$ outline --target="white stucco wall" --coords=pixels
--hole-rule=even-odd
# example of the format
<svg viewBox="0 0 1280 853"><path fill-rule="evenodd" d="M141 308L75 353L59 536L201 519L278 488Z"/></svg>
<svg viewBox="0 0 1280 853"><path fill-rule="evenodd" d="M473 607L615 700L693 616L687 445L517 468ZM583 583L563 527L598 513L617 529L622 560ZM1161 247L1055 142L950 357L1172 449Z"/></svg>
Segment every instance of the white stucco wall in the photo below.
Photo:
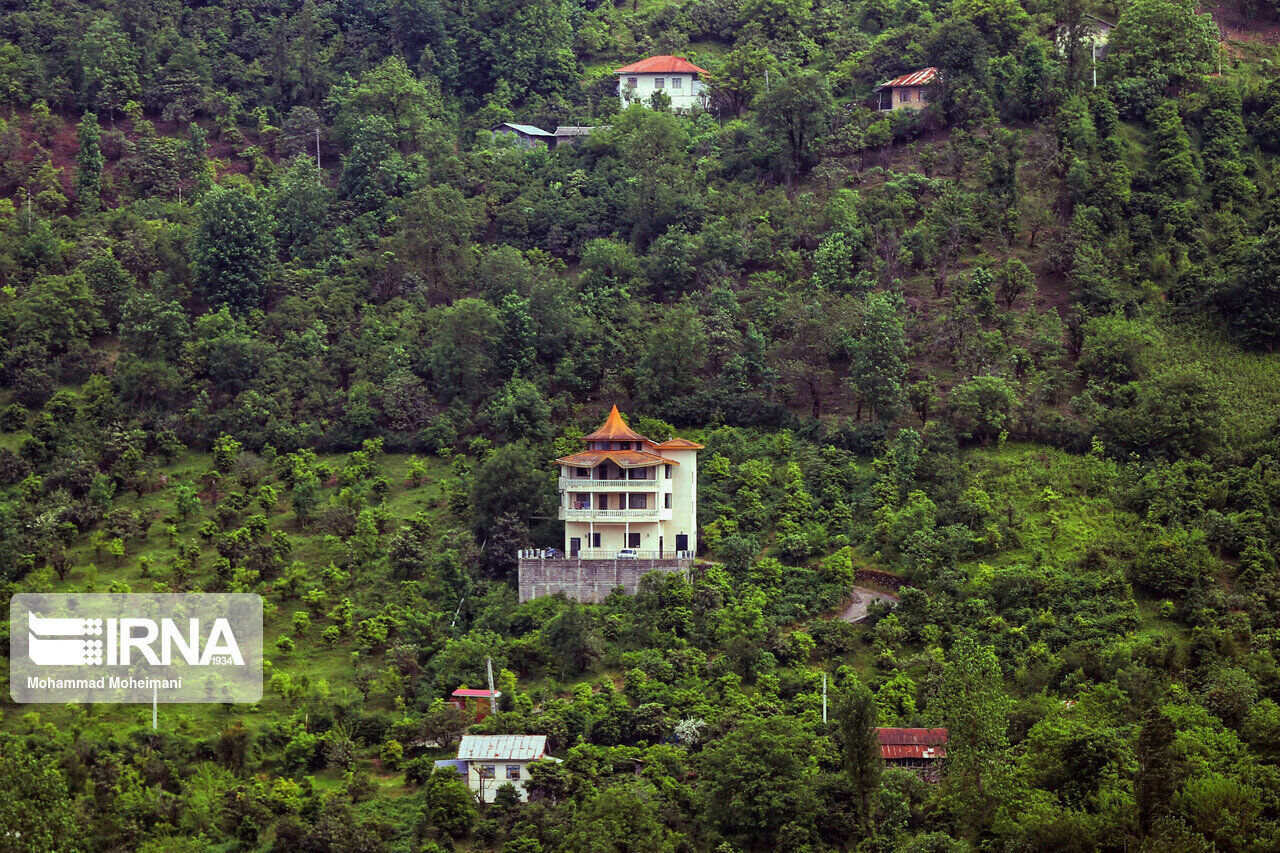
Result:
<svg viewBox="0 0 1280 853"><path fill-rule="evenodd" d="M619 97L624 108L636 100L648 106L650 98L655 91L662 91L670 97L673 109L689 111L696 106L705 107L703 96L704 85L702 80L693 78L697 75L690 73L635 73L619 75ZM659 90L655 84L658 79L664 80L664 87ZM629 87L628 81L634 78L637 86ZM680 88L675 87L675 80L680 80Z"/></svg>

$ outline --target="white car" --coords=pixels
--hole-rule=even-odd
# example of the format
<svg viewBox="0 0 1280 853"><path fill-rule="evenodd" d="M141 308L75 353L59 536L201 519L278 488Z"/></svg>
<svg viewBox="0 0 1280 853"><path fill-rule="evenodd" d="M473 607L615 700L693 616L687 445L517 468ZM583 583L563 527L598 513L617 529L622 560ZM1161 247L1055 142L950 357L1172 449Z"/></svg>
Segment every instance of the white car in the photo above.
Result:
<svg viewBox="0 0 1280 853"><path fill-rule="evenodd" d="M618 551L616 555L616 559L638 559L638 550L631 548L625 548Z"/></svg>

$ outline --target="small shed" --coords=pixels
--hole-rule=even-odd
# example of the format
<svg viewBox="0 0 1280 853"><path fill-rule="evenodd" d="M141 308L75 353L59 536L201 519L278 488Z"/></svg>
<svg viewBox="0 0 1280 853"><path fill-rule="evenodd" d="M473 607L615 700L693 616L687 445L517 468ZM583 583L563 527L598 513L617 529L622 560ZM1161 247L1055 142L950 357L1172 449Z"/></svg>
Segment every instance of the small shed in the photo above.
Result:
<svg viewBox="0 0 1280 853"><path fill-rule="evenodd" d="M878 110L921 109L928 104L928 87L937 81L939 77L937 67L929 67L897 77L882 84L875 89L879 97Z"/></svg>
<svg viewBox="0 0 1280 853"><path fill-rule="evenodd" d="M474 701L476 710L475 720L478 722L495 711L494 704L502 695L501 691L494 691L491 696L489 689L480 689L460 688L453 691L449 703L460 710L467 711L467 700Z"/></svg>
<svg viewBox="0 0 1280 853"><path fill-rule="evenodd" d="M575 144L580 138L588 136L592 131L596 129L594 126L558 126L553 134L556 145L565 144Z"/></svg>
<svg viewBox="0 0 1280 853"><path fill-rule="evenodd" d="M509 123L503 123L492 128L491 131L495 136L501 134L514 138L517 145L527 148L554 145L556 135L532 125Z"/></svg>
<svg viewBox="0 0 1280 853"><path fill-rule="evenodd" d="M913 770L920 773L929 781L938 781L941 763L947 756L948 730L944 728L910 728L880 727L875 730L879 740L882 759L887 763Z"/></svg>
<svg viewBox="0 0 1280 853"><path fill-rule="evenodd" d="M528 764L546 757L546 735L512 735L465 735L460 743L457 758L459 764L465 763L467 781L470 788L479 794L482 802L489 803L494 801L498 789L504 784L512 784L523 802L528 799L528 793L523 783L531 778L527 770Z"/></svg>

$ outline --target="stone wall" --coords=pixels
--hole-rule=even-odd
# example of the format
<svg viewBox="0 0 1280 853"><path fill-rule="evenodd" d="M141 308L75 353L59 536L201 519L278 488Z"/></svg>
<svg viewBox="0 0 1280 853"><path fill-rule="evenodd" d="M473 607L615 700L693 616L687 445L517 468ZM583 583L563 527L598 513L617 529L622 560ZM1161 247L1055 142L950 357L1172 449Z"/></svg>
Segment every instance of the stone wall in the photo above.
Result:
<svg viewBox="0 0 1280 853"><path fill-rule="evenodd" d="M521 557L518 564L519 598L521 602L562 592L568 597L587 603L600 603L618 586L627 594L634 594L643 575L652 571L687 573L692 560L676 559L580 559L562 558L554 559Z"/></svg>

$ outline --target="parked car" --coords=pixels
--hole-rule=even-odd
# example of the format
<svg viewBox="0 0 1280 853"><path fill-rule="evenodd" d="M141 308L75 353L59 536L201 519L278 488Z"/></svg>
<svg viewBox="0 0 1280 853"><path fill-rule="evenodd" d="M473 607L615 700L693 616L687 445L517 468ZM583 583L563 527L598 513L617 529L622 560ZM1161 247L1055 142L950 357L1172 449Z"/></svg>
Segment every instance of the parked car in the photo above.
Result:
<svg viewBox="0 0 1280 853"><path fill-rule="evenodd" d="M631 548L625 548L618 551L616 557L618 559L638 559L638 550Z"/></svg>

